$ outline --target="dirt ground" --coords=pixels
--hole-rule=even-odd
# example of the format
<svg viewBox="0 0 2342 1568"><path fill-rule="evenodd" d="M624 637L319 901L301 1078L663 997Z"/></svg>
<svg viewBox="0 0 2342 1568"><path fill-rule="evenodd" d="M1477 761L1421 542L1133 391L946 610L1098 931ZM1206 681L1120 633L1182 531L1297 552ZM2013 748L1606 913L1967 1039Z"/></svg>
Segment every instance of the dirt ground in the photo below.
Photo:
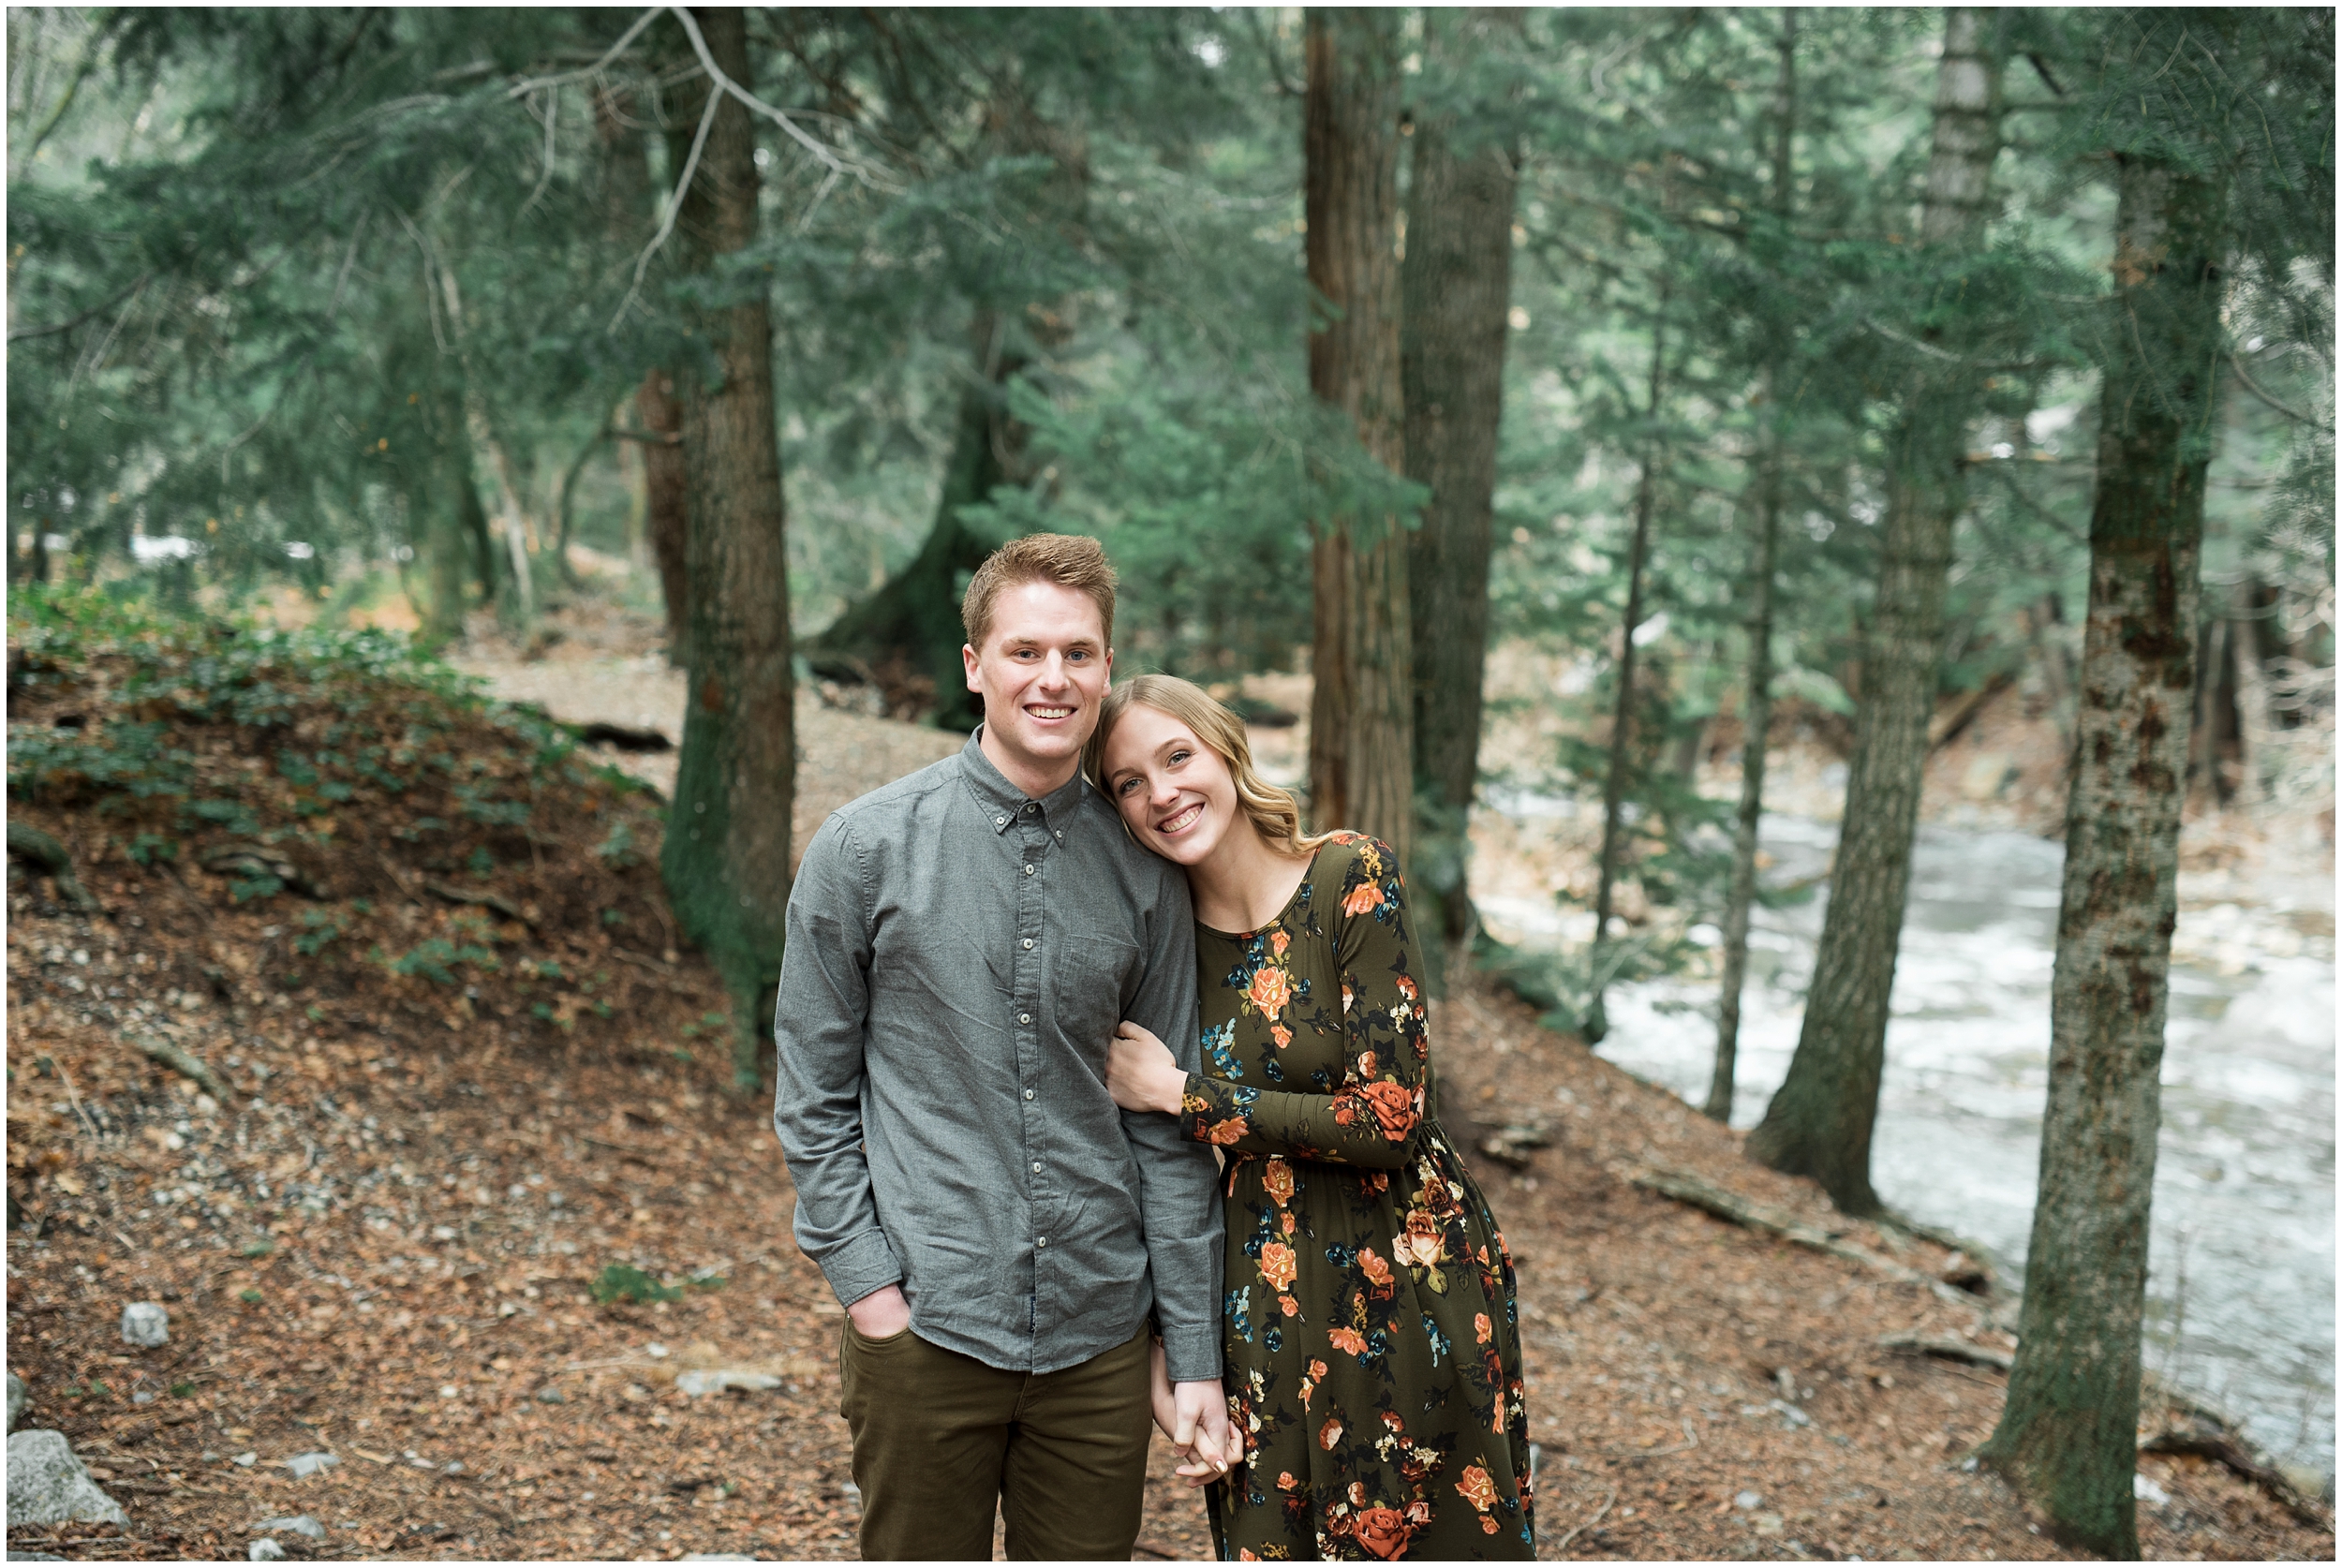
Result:
<svg viewBox="0 0 2342 1568"><path fill-rule="evenodd" d="M31 1388L23 1427L60 1429L131 1517L127 1530L11 1529L9 1546L78 1558L242 1558L265 1518L309 1514L324 1539L270 1531L295 1558L671 1560L694 1552L818 1560L852 1558L855 1513L834 1361L841 1312L790 1238L791 1186L763 1105L725 1096L720 986L693 954L657 958L585 925L507 927L508 961L459 994L414 978L288 972L279 913L191 865L177 877L107 851L106 825L87 813L11 807L73 848L105 915L71 911L44 879L11 875L8 932L8 1189L22 1213L8 1234L7 1364ZM1712 1218L1631 1184L1647 1166L1689 1171L1937 1275L1962 1271L1947 1250L1837 1221L1815 1190L1745 1162L1736 1136L1537 1024L1525 1008L1467 978L1431 1014L1451 1130L1467 1145L1502 1124L1542 1123L1553 1141L1519 1168L1475 1161L1519 1265L1544 1557L2028 1559L2062 1555L2002 1485L1960 1464L1995 1420L2003 1380L1979 1368L1879 1348L1882 1336L1960 1336L2000 1347L1985 1310ZM2193 1459L2143 1457L2142 1548L2150 1559L2332 1558L2332 1530L2307 1528L2232 1474ZM808 705L799 822L957 744L955 738ZM1173 1483L1159 1442L1139 1558L1208 1557L1200 1504ZM570 1026L526 1006L524 952L608 976L609 1019L570 997ZM193 1052L225 1080L217 1099L131 1047L160 1037ZM590 1289L615 1264L670 1284L675 1300L603 1304ZM165 1304L170 1342L137 1352L118 1333L126 1303ZM551 885L589 875L575 835L525 873ZM600 656L543 661L554 711ZM692 1394L718 1371L763 1387ZM42 701L19 697L11 720L40 721ZM304 1476L288 1461L319 1453L334 1461Z"/></svg>

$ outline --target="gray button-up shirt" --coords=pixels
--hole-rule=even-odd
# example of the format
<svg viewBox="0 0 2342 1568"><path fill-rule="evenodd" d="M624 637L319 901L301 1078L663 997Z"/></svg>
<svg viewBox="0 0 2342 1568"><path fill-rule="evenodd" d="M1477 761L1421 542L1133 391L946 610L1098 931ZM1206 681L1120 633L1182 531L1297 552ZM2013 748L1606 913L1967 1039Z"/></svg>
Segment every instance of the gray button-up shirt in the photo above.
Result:
<svg viewBox="0 0 2342 1568"><path fill-rule="evenodd" d="M1045 1372L1075 1365L1127 1341L1153 1308L1174 1382L1219 1377L1222 1218L1209 1148L1182 1139L1173 1117L1120 1114L1104 1088L1105 1053L1118 1021L1129 1017L1164 1040L1188 1072L1201 1071L1193 931L1184 874L1130 841L1114 809L1080 778L1034 802L1005 780L972 736L961 753L855 800L828 818L807 850L791 895L775 1028L778 1050L776 1125L798 1194L794 1235L846 1305L899 1281L920 1338L1001 1368Z"/></svg>

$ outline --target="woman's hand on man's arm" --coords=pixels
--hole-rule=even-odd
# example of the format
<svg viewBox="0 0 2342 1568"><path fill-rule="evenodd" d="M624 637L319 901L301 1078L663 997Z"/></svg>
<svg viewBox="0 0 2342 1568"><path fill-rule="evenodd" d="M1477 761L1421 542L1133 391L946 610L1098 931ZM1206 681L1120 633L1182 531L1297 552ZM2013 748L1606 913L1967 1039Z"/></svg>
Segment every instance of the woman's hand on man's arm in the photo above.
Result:
<svg viewBox="0 0 2342 1568"><path fill-rule="evenodd" d="M1188 1076L1169 1049L1156 1035L1138 1024L1124 1019L1108 1043L1106 1086L1116 1104L1126 1111L1180 1115Z"/></svg>

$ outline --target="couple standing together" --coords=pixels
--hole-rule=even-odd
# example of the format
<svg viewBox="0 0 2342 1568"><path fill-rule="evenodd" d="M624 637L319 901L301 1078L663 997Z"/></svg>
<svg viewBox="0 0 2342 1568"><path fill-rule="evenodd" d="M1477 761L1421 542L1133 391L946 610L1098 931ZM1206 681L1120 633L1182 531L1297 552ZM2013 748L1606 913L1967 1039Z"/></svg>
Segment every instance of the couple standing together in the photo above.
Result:
<svg viewBox="0 0 2342 1568"><path fill-rule="evenodd" d="M1490 1210L1443 1131L1400 868L1386 845L1355 833L1303 835L1293 798L1256 776L1241 721L1192 684L1148 674L1109 689L1116 576L1093 540L1040 534L1010 542L974 573L963 604L966 674L986 721L959 754L864 796L829 817L806 851L791 899L777 1014L777 1127L798 1193L794 1234L847 1309L838 1362L867 1559L988 1559L998 1505L1011 1559L1128 1559L1140 1524L1150 1414L1178 1447L1187 1484L1203 1487L1222 1559L1530 1557L1534 1512L1511 1263Z"/></svg>

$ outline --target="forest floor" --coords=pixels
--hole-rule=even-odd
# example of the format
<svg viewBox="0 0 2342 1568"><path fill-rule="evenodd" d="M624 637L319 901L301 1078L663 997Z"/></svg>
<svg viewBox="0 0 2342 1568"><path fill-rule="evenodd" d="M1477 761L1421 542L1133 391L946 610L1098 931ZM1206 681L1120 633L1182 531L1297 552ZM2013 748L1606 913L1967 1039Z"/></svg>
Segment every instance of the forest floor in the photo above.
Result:
<svg viewBox="0 0 2342 1568"><path fill-rule="evenodd" d="M487 809L524 798L506 718L407 702L400 722L436 728L449 782L346 798L320 819L304 788L260 775L251 708L156 706L136 710L171 725L215 796L236 789L321 897L257 893L191 834L175 863L128 853L128 822L62 789L9 811L66 843L104 913L76 912L44 878L10 871L8 1041L8 1366L30 1385L23 1427L60 1429L129 1516L128 1528L12 1527L9 1546L78 1558L241 1558L259 1533L314 1558L852 1558L856 1513L834 1363L841 1312L790 1238L791 1186L763 1103L729 1099L720 985L695 954L674 953L656 897L656 816L604 775L556 763L528 775L529 826ZM2006 1349L1988 1307L1720 1220L1635 1184L1653 1168L1691 1174L1936 1277L1968 1272L1945 1248L1838 1220L1815 1190L1745 1162L1737 1136L1538 1024L1528 1008L1468 977L1432 1013L1451 1130L1466 1147L1497 1127L1541 1123L1551 1146L1475 1165L1519 1260L1534 1439L1540 1444L1539 1547L1546 1557L1967 1559L2063 1556L2005 1487L1960 1460L1994 1426L2004 1380L1989 1369L1881 1346L1915 1335ZM2332 1558L2335 1539L2202 1459L2142 1455L2142 1546L2150 1559ZM798 822L956 747L957 740L807 701ZM119 673L30 661L22 686L11 628L11 732L104 732ZM1174 1483L1159 1442L1139 1557L1208 1557L1200 1504ZM451 981L355 955L361 936L421 952L436 931ZM141 1352L121 1339L124 1305L165 1304L170 1342ZM423 824L459 822L454 800L502 824L466 859ZM308 914L363 904L352 939L302 953ZM674 1300L602 1302L613 1265L669 1284ZM216 1097L134 1047L175 1043L218 1075ZM446 891L498 896L513 916L491 923ZM325 1529L318 1541L261 1522L305 1513ZM576 688L550 658L547 697ZM608 852L627 822L634 853Z"/></svg>

